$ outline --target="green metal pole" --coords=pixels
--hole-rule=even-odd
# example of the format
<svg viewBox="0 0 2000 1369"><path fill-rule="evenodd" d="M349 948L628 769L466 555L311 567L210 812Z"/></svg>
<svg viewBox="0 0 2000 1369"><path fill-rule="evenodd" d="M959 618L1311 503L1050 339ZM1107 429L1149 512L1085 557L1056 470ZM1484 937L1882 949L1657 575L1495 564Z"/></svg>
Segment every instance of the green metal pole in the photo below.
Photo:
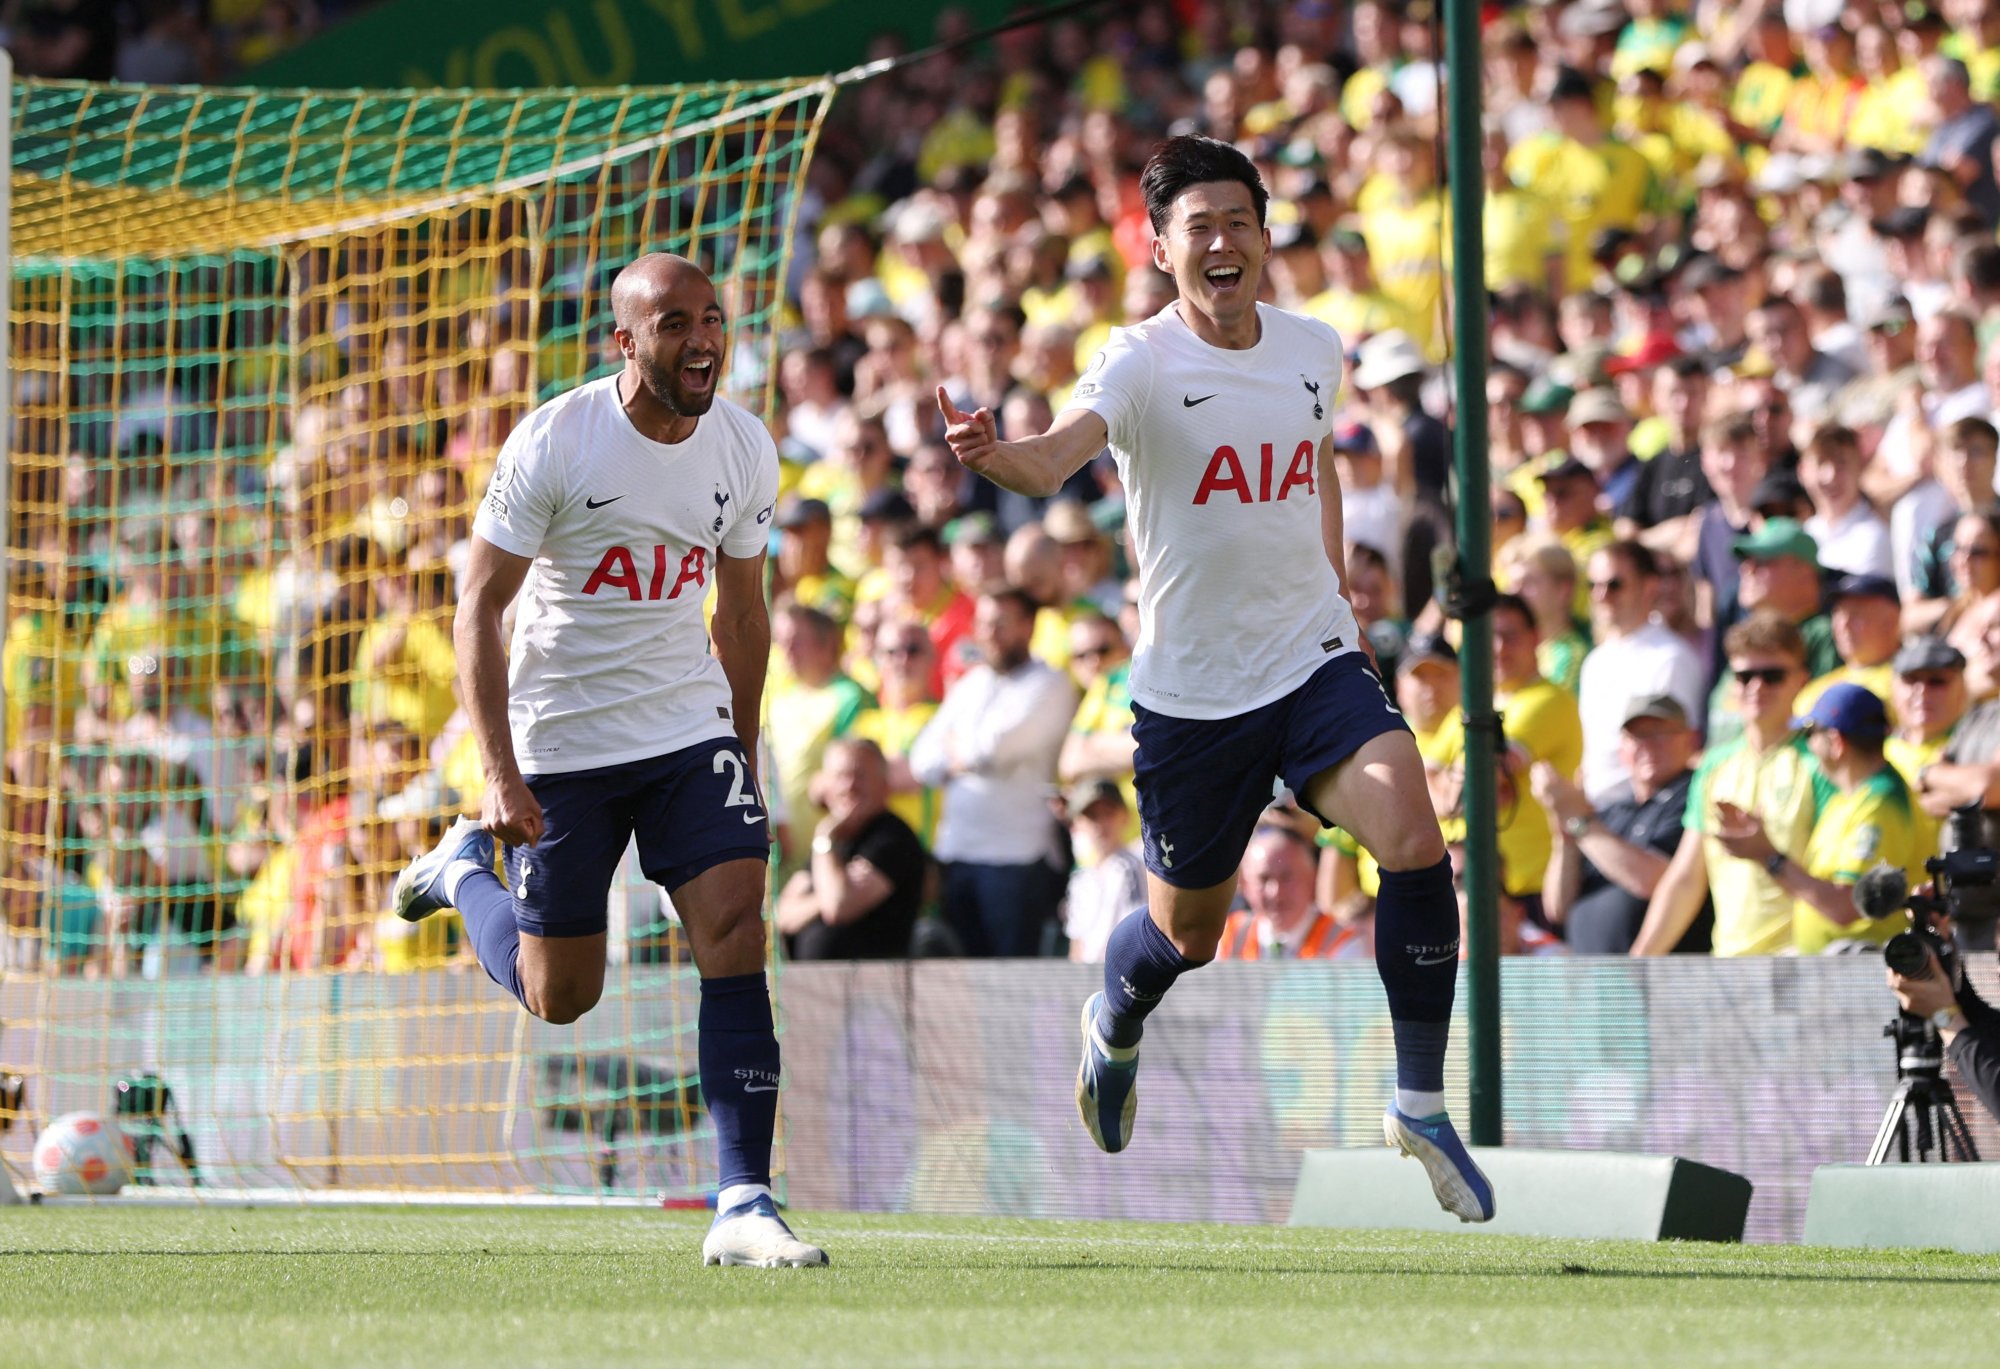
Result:
<svg viewBox="0 0 2000 1369"><path fill-rule="evenodd" d="M1481 591L1490 581L1490 493L1485 383L1488 347L1483 252L1479 0L1446 0L1447 130L1454 271L1452 324L1456 378L1455 448L1458 584L1474 607L1465 615L1460 652L1463 675L1462 707L1466 723L1465 754L1466 885L1468 893L1467 1006L1472 1143L1501 1145L1503 1127L1501 1022L1498 938L1495 768L1499 728L1493 707L1491 626Z"/></svg>

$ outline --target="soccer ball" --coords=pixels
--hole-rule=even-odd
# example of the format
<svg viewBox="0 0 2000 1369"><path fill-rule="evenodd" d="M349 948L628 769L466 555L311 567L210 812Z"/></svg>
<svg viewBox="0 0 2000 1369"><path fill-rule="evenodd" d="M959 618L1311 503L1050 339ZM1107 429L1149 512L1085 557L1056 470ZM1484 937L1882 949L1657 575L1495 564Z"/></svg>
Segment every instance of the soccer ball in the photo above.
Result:
<svg viewBox="0 0 2000 1369"><path fill-rule="evenodd" d="M44 1192L63 1194L115 1195L130 1177L132 1155L122 1133L95 1114L79 1112L61 1116L39 1135L33 1149L33 1165L36 1181Z"/></svg>

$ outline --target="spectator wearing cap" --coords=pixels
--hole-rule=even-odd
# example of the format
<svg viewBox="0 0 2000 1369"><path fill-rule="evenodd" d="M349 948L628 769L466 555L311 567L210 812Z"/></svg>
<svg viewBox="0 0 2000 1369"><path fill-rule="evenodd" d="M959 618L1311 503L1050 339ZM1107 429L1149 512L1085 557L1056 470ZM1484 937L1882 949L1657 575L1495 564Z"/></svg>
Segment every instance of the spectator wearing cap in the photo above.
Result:
<svg viewBox="0 0 2000 1369"><path fill-rule="evenodd" d="M934 644L932 694L940 699L967 667L959 646L970 636L974 601L959 591L948 576L948 561L938 532L915 521L895 525L887 535L882 560L889 584L883 603L887 616L914 620L924 626Z"/></svg>
<svg viewBox="0 0 2000 1369"><path fill-rule="evenodd" d="M1608 228L1637 228L1653 188L1652 167L1637 149L1608 140L1591 78L1571 67L1562 67L1549 90L1548 103L1554 127L1516 146L1507 157L1507 172L1516 184L1534 188L1563 209L1569 246L1565 284L1570 291L1587 288L1596 272L1588 252L1598 233Z"/></svg>
<svg viewBox="0 0 2000 1369"><path fill-rule="evenodd" d="M2000 184L1995 181L1993 149L2000 132L2000 118L1989 103L1974 99L1966 64L1953 57L1934 55L1926 59L1922 67L1937 121L1918 159L1921 165L1944 171L1963 191L1968 202L1990 226L2000 225Z"/></svg>
<svg viewBox="0 0 2000 1369"><path fill-rule="evenodd" d="M1541 494L1541 527L1567 549L1576 565L1585 566L1596 552L1616 539L1609 520L1601 513L1596 472L1575 457L1560 453L1546 463L1537 480ZM1589 611L1588 585L1579 585L1575 609L1580 614Z"/></svg>
<svg viewBox="0 0 2000 1369"><path fill-rule="evenodd" d="M889 764L874 741L847 736L830 743L811 787L825 814L813 832L808 866L793 873L780 891L776 911L777 930L786 940L788 953L797 960L897 959L909 955L912 933L923 899L929 860L916 835L889 806Z"/></svg>
<svg viewBox="0 0 2000 1369"><path fill-rule="evenodd" d="M846 734L875 742L888 763L889 805L928 849L934 844L942 803L941 792L918 781L910 771L909 756L916 739L937 711L939 696L933 684L937 651L929 631L915 619L892 618L877 629L873 645L874 675L878 682L873 706L862 709Z"/></svg>
<svg viewBox="0 0 2000 1369"><path fill-rule="evenodd" d="M1543 906L1550 923L1559 927L1573 952L1626 955L1640 932L1649 903L1682 839L1694 757L1700 741L1680 703L1666 694L1635 699L1621 727L1619 750L1632 779L1601 806L1595 805L1553 765L1538 762L1531 773L1533 791L1550 815L1554 842L1543 886ZM1712 911L1705 907L1672 949L1679 952L1709 951Z"/></svg>
<svg viewBox="0 0 2000 1369"><path fill-rule="evenodd" d="M1634 537L1686 564L1695 558L1701 511L1715 499L1702 465L1701 426L1710 388L1707 363L1699 357L1676 356L1654 370L1652 378L1653 425L1657 426L1658 450L1641 464L1630 491L1617 510L1621 535Z"/></svg>
<svg viewBox="0 0 2000 1369"><path fill-rule="evenodd" d="M1395 331L1411 336L1422 328L1404 306L1381 288L1370 261L1368 244L1357 219L1350 217L1338 220L1321 243L1321 259L1328 285L1321 293L1305 302L1303 311L1330 324L1350 347L1375 335Z"/></svg>
<svg viewBox="0 0 2000 1369"><path fill-rule="evenodd" d="M944 527L942 537L949 553L951 578L962 594L976 595L981 588L1004 578L1004 550L1006 542L990 512L975 512L960 515Z"/></svg>
<svg viewBox="0 0 2000 1369"><path fill-rule="evenodd" d="M1817 814L1804 855L1796 857L1772 842L1755 811L1723 809L1715 820L1715 839L1731 856L1760 865L1795 900L1791 930L1793 946L1801 954L1817 954L1850 943L1882 943L1902 928L1898 920L1865 918L1854 903L1854 886L1865 872L1883 862L1906 872L1913 888L1925 880L1926 830L1906 783L1882 753L1888 727L1883 700L1857 685L1840 684L1826 691L1799 722L1820 771L1836 790Z"/></svg>
<svg viewBox="0 0 2000 1369"><path fill-rule="evenodd" d="M1550 453L1568 450L1567 412L1576 394L1572 387L1545 369L1530 380L1520 397L1518 408L1521 424L1521 450L1525 458L1509 482L1528 502L1532 515L1539 493L1533 486L1539 460Z"/></svg>
<svg viewBox="0 0 2000 1369"><path fill-rule="evenodd" d="M1146 916L1146 876L1143 861L1130 837L1133 815L1126 793L1111 779L1095 779L1073 784L1064 796L1075 867L1069 875L1063 910L1063 924L1070 960L1081 963L1102 964L1109 935L1118 924L1135 912Z"/></svg>
<svg viewBox="0 0 2000 1369"><path fill-rule="evenodd" d="M1615 390L1602 386L1580 392L1571 403L1567 416L1572 456L1591 469L1598 483L1600 507L1608 513L1623 508L1639 480L1641 465L1633 456L1629 444L1633 418Z"/></svg>
<svg viewBox="0 0 2000 1369"><path fill-rule="evenodd" d="M1973 416L1953 422L1939 437L1933 458L1936 480L1953 501L1956 514L1919 541L1914 578L1916 601L1910 605L1905 618L1905 630L1918 631L1935 627L1961 590L1953 565L1957 526L1965 517L1976 515L1992 503L2000 441L1992 422Z"/></svg>
<svg viewBox="0 0 2000 1369"><path fill-rule="evenodd" d="M1359 345L1358 360L1347 378L1387 464L1392 484L1407 497L1412 491L1436 499L1444 489L1449 465L1449 438L1442 424L1423 408L1421 394L1427 364L1421 349L1411 335L1398 329L1372 335Z"/></svg>
<svg viewBox="0 0 2000 1369"><path fill-rule="evenodd" d="M1793 706L1803 716L1826 690L1838 684L1853 683L1871 691L1887 705L1891 701L1894 673L1891 663L1901 642L1900 605L1893 580L1881 575L1845 575L1835 581L1828 595L1828 614L1841 665L1808 683Z"/></svg>
<svg viewBox="0 0 2000 1369"><path fill-rule="evenodd" d="M1041 952L1048 915L1055 902L1050 862L1055 834L1047 803L1059 755L1076 703L1076 692L1067 675L1030 655L1037 606L1020 588L999 588L979 596L973 631L983 659L956 684L915 743L910 756L911 773L922 783L944 789L944 807L934 851L943 866L943 913L968 954L976 956L1032 956Z"/></svg>
<svg viewBox="0 0 2000 1369"><path fill-rule="evenodd" d="M1668 694L1680 700L1691 717L1699 715L1703 673L1695 650L1656 618L1660 588L1658 562L1651 551L1636 541L1613 542L1594 554L1587 563L1595 645L1582 665L1578 697L1584 747L1580 781L1593 803L1601 803L1630 779L1618 756L1619 730L1633 697Z"/></svg>
<svg viewBox="0 0 2000 1369"><path fill-rule="evenodd" d="M1636 957L1671 953L1708 903L1714 910L1713 953L1719 956L1775 954L1793 945L1793 893L1779 884L1771 862L1746 859L1724 846L1722 837L1742 834L1751 819L1765 842L1792 862L1803 860L1820 812L1834 792L1802 734L1792 729L1792 704L1807 679L1805 643L1794 623L1767 609L1731 627L1723 639L1730 680L1729 705L1739 717L1733 740L1707 747L1691 781L1681 841L1658 884L1631 952Z"/></svg>
<svg viewBox="0 0 2000 1369"><path fill-rule="evenodd" d="M1827 571L1856 576L1890 576L1893 566L1888 527L1861 496L1861 471L1865 461L1858 435L1847 427L1831 424L1818 428L1807 442L1799 467L1799 477L1813 501L1814 513L1803 525L1816 543L1820 566Z"/></svg>
<svg viewBox="0 0 2000 1369"><path fill-rule="evenodd" d="M1122 583L1113 573L1113 546L1084 504L1072 499L1058 499L1050 504L1042 519L1042 527L1059 549L1063 598L1072 604L1093 606L1105 614L1116 614L1122 592Z"/></svg>
<svg viewBox="0 0 2000 1369"><path fill-rule="evenodd" d="M1817 544L1798 520L1768 516L1757 529L1734 543L1739 562L1739 605L1744 614L1764 608L1774 609L1799 627L1806 643L1808 667L1815 676L1837 668L1840 659L1828 616L1822 611L1821 578Z"/></svg>
<svg viewBox="0 0 2000 1369"><path fill-rule="evenodd" d="M779 531L779 548L773 564L772 596L789 595L794 601L816 609L837 621L844 621L852 612L855 593L854 581L833 565L829 553L832 536L832 513L824 501L793 496L782 504L774 520Z"/></svg>
<svg viewBox="0 0 2000 1369"><path fill-rule="evenodd" d="M1786 296L1771 296L1751 312L1746 326L1751 344L1771 363L1777 384L1787 392L1795 415L1809 422L1818 422L1830 416L1832 396L1857 374L1853 365L1816 348L1805 317L1797 304Z"/></svg>
<svg viewBox="0 0 2000 1369"><path fill-rule="evenodd" d="M1891 706L1892 730L1883 751L1916 795L1927 827L1925 848L1936 850L1939 820L1924 804L1923 778L1928 767L1943 759L1946 747L1966 715L1970 701L1965 657L1947 642L1935 636L1914 636L1907 640L1894 658Z"/></svg>
<svg viewBox="0 0 2000 1369"><path fill-rule="evenodd" d="M1930 205L1892 202L1892 207L1870 223L1870 230L1879 243L1889 274L1911 306L1914 315L1921 322L1949 305L1949 287L1932 268L1923 240L1932 217Z"/></svg>
<svg viewBox="0 0 2000 1369"><path fill-rule="evenodd" d="M1239 873L1239 887L1245 907L1229 915L1218 943L1217 958L1231 960L1353 958L1367 953L1359 933L1316 906L1314 899L1318 853L1312 841L1297 826L1281 821L1260 821L1247 847Z"/></svg>
<svg viewBox="0 0 2000 1369"><path fill-rule="evenodd" d="M1335 467L1340 483L1344 535L1350 543L1366 544L1382 551L1394 567L1394 557L1401 547L1404 507L1392 484L1385 478L1384 465L1373 431L1364 423L1350 420L1336 423L1332 436Z"/></svg>

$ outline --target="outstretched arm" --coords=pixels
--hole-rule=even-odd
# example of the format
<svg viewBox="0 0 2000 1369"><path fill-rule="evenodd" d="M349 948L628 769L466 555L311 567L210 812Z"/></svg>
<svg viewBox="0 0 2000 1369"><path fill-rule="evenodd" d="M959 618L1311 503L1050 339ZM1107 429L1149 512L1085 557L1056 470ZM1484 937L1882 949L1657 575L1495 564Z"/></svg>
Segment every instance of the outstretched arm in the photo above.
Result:
<svg viewBox="0 0 2000 1369"><path fill-rule="evenodd" d="M1088 410L1072 409L1059 414L1047 432L1015 441L999 441L996 420L991 410L983 407L969 414L956 408L941 385L937 391L938 408L948 424L945 438L955 457L967 468L1008 490L1033 497L1050 497L1108 443L1108 426L1100 416Z"/></svg>

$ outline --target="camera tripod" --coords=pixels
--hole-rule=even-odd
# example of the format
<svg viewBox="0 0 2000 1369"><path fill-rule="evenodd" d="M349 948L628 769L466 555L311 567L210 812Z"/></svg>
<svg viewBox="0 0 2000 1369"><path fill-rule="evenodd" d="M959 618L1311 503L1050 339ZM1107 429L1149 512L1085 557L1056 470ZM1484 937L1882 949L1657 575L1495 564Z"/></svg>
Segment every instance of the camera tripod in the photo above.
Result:
<svg viewBox="0 0 2000 1369"><path fill-rule="evenodd" d="M1883 1034L1896 1040L1899 1079L1865 1163L1873 1166L1889 1162L1893 1146L1897 1161L1975 1162L1980 1159L1949 1082L1942 1076L1943 1046L1935 1027L1929 1021L1903 1012L1884 1028Z"/></svg>

